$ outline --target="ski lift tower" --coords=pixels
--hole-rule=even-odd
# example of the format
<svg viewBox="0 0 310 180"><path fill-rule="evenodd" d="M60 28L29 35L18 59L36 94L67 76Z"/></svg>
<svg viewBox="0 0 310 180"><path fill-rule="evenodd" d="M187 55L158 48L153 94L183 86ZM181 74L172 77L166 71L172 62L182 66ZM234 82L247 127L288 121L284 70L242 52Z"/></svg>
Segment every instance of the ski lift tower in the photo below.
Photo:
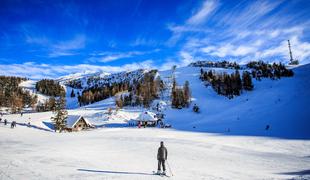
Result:
<svg viewBox="0 0 310 180"><path fill-rule="evenodd" d="M288 40L288 45L290 58L290 62L289 65L298 65L299 64L298 60L294 60L293 57L292 53L291 48L290 40Z"/></svg>

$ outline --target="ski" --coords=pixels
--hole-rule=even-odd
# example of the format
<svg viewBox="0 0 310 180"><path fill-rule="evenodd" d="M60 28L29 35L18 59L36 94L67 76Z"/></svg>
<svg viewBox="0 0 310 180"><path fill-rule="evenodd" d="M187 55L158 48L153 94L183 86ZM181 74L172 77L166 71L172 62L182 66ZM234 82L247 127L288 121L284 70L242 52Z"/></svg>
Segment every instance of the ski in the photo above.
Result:
<svg viewBox="0 0 310 180"><path fill-rule="evenodd" d="M156 171L153 171L153 175L157 175L163 177L171 177L169 175L161 173L157 173Z"/></svg>

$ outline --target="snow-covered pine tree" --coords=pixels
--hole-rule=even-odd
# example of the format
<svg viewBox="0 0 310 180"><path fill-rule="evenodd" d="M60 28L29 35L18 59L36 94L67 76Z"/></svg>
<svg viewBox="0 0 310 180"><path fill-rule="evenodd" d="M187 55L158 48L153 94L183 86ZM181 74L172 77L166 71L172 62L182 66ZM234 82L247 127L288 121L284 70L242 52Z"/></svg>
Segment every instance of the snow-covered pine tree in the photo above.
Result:
<svg viewBox="0 0 310 180"><path fill-rule="evenodd" d="M75 98L75 94L73 88L70 95L72 99L74 96Z"/></svg>
<svg viewBox="0 0 310 180"><path fill-rule="evenodd" d="M66 120L68 116L68 112L65 110L65 106L66 102L64 97L63 96L56 100L56 112L55 116L51 118L54 123L55 129L55 133L58 129L59 132L62 132L66 127Z"/></svg>
<svg viewBox="0 0 310 180"><path fill-rule="evenodd" d="M184 88L183 86L184 95L186 106L188 106L190 102L191 98L191 94L189 86L189 81L185 81Z"/></svg>
<svg viewBox="0 0 310 180"><path fill-rule="evenodd" d="M243 88L246 90L250 90L249 91L253 89L253 88L252 78L249 72L248 71L244 71L242 77Z"/></svg>
<svg viewBox="0 0 310 180"><path fill-rule="evenodd" d="M48 102L49 106L49 110L53 111L54 113L56 109L56 100L54 96L53 96L51 97L50 97Z"/></svg>

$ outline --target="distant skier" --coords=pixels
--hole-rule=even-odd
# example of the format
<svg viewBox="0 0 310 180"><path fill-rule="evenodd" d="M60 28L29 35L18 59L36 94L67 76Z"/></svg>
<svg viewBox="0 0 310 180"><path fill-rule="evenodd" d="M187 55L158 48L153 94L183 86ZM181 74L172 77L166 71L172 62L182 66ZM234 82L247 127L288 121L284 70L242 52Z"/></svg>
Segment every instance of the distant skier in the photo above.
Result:
<svg viewBox="0 0 310 180"><path fill-rule="evenodd" d="M16 126L16 121L13 121L11 124L11 128L17 127Z"/></svg>
<svg viewBox="0 0 310 180"><path fill-rule="evenodd" d="M138 128L141 128L141 122L138 123Z"/></svg>
<svg viewBox="0 0 310 180"><path fill-rule="evenodd" d="M157 155L158 165L158 169L157 174L162 174L165 175L166 174L165 170L166 172L165 162L167 159L168 152L165 146L164 147L164 143L162 140L160 143L160 148L159 146ZM161 173L161 165L163 168L163 172Z"/></svg>
<svg viewBox="0 0 310 180"><path fill-rule="evenodd" d="M5 118L4 123L4 125L7 125L7 120Z"/></svg>

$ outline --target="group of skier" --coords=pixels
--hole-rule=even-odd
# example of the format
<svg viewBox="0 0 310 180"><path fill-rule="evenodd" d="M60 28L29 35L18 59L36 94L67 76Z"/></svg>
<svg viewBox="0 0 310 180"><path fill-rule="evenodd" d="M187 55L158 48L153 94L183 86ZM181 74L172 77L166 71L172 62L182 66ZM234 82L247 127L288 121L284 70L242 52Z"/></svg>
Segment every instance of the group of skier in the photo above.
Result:
<svg viewBox="0 0 310 180"><path fill-rule="evenodd" d="M16 126L16 121L12 121L14 122L11 122L11 128L17 127ZM8 123L7 119L4 119L3 121L4 125L7 125ZM0 118L0 124L2 122L2 118Z"/></svg>

